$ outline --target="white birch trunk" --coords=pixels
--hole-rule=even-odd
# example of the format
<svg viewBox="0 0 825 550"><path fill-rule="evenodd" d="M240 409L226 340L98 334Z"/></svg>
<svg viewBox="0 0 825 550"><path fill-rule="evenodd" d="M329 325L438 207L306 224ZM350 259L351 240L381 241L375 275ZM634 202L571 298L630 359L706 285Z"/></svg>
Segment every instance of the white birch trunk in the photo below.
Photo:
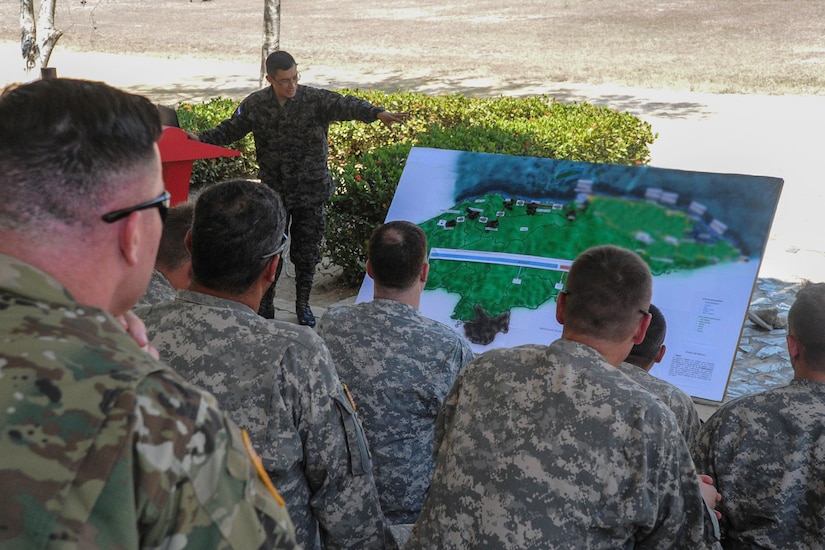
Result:
<svg viewBox="0 0 825 550"><path fill-rule="evenodd" d="M54 47L63 32L56 29L54 25L56 0L41 0L39 11L35 19L34 6L34 0L20 0L21 49L25 70L29 72L33 69L47 67Z"/></svg>
<svg viewBox="0 0 825 550"><path fill-rule="evenodd" d="M280 10L281 4L280 0L264 0L264 14L263 39L261 65L259 80L259 85L263 88L266 71L265 62L269 54L279 49L280 31Z"/></svg>

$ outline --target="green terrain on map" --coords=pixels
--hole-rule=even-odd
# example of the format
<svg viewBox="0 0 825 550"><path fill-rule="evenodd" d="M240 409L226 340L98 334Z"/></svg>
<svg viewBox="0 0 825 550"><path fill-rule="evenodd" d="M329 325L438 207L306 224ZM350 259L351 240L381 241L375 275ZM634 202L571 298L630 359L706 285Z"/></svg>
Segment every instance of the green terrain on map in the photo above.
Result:
<svg viewBox="0 0 825 550"><path fill-rule="evenodd" d="M445 213L420 224L427 235L430 248L441 248L529 255L573 261L579 252L596 245L612 244L636 251L648 264L654 275L741 260L741 251L731 243L721 238L696 239L695 234L702 232L701 223L683 212L645 201L591 195L586 201L558 203L546 202L518 205L497 193L460 202ZM426 290L442 289L461 296L450 318L466 322L477 318L475 307L479 304L491 318L516 308L536 309L557 296L566 273L543 269L449 260L431 260ZM475 220L469 217L470 208L479 212ZM488 224L498 222L495 230L488 229Z"/></svg>

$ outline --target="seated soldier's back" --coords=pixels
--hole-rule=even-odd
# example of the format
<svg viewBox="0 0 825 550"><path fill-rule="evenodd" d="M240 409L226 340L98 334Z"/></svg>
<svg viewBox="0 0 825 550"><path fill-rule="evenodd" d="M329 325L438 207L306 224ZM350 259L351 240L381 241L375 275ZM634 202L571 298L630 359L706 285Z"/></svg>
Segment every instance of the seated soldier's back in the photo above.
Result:
<svg viewBox="0 0 825 550"><path fill-rule="evenodd" d="M6 495L0 501L0 546L10 543L22 548L41 547L53 540L94 548L131 548L175 546L185 548L242 548L258 548L267 541L278 548L295 548L286 509L268 498L248 459L237 426L218 408L214 399L142 351L111 316L98 309L77 303L43 272L0 254L0 327L2 379L0 386L0 486Z"/></svg>
<svg viewBox="0 0 825 550"><path fill-rule="evenodd" d="M426 317L411 305L388 299L377 299L370 302L330 308L319 321L318 332L329 348L340 377L354 395L375 460L375 477L383 511L391 523L415 523L432 476L434 428L436 416L459 370L472 359L473 353L464 338L449 327Z"/></svg>
<svg viewBox="0 0 825 550"><path fill-rule="evenodd" d="M315 548L323 535L342 547L383 548L383 520L371 472L371 458L357 418L345 395L323 342L311 329L263 318L247 306L235 301L191 291L179 291L175 301L136 311L144 320L152 342L166 361L192 383L210 390L229 414L248 432L260 454L265 468L287 503L300 543L306 548Z"/></svg>

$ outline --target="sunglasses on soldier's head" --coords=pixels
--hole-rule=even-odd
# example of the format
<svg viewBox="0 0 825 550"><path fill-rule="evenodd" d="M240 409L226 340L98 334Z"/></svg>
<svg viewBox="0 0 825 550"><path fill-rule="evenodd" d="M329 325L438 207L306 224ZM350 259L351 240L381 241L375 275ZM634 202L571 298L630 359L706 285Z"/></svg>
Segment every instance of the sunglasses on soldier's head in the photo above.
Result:
<svg viewBox="0 0 825 550"><path fill-rule="evenodd" d="M283 252L287 244L288 236L284 233L282 236L282 240L278 247L273 251L267 254L261 256L260 259L263 260L271 258Z"/></svg>

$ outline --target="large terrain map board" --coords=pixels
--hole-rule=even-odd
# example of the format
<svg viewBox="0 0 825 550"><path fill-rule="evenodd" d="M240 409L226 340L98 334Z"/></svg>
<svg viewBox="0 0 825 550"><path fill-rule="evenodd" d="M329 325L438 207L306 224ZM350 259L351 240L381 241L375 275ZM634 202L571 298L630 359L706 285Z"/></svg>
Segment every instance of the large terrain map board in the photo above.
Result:
<svg viewBox="0 0 825 550"><path fill-rule="evenodd" d="M722 402L735 356L737 345L783 183L779 178L680 171L640 166L624 166L430 149L412 148L386 220L409 220L421 226L428 236L430 273L420 307L422 314L449 325L466 336L476 353L499 347L510 347L529 343L548 344L561 335L561 326L555 321L555 303L571 264L580 252L594 245L612 244L635 251L647 262L654 276L653 302L663 311L668 324L666 357L650 371L695 397ZM357 301L372 299L372 281L366 277Z"/></svg>

